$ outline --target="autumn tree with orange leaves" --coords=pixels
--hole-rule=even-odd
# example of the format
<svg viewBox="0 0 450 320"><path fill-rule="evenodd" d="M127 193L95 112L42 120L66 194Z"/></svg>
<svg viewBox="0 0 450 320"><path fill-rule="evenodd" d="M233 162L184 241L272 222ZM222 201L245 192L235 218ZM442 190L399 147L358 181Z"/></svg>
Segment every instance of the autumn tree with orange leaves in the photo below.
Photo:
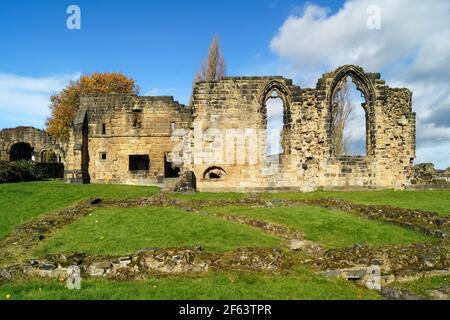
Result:
<svg viewBox="0 0 450 320"><path fill-rule="evenodd" d="M72 82L57 95L51 96L51 115L47 120L47 132L52 136L64 140L68 139L69 128L78 110L80 97L84 95L114 93L139 95L139 88L133 80L120 73L112 72L110 73L95 73L81 76L79 80Z"/></svg>

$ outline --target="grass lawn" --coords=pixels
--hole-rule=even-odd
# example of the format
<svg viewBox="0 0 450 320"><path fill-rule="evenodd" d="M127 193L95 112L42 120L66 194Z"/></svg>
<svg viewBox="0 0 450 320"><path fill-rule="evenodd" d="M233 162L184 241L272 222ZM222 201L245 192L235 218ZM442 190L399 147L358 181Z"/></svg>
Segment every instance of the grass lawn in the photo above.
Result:
<svg viewBox="0 0 450 320"><path fill-rule="evenodd" d="M10 184L0 184L0 239L12 231L14 227L27 221L41 214L64 208L82 200L97 197L119 199L134 198L153 195L160 190L154 187L144 187L117 185L84 185L66 184L61 181L49 181L47 182L37 182Z"/></svg>
<svg viewBox="0 0 450 320"><path fill-rule="evenodd" d="M381 191L347 192L334 192L328 191L308 193L267 193L262 196L268 199L288 199L295 200L329 198L335 198L363 204L374 205L388 205L402 208L423 210L436 212L445 215L450 215L450 190L410 191L402 191L384 190Z"/></svg>
<svg viewBox="0 0 450 320"><path fill-rule="evenodd" d="M97 255L116 255L129 254L141 249L151 247L165 248L178 247L190 247L198 245L209 251L227 251L242 247L280 247L279 239L261 232L251 227L191 213L187 213L175 208L148 207L144 208L120 209L121 208L96 210L91 216L84 217L58 232L40 247L36 253L38 255L49 253L78 253L82 252Z"/></svg>
<svg viewBox="0 0 450 320"><path fill-rule="evenodd" d="M308 206L300 206L302 207L284 208L264 208L230 207L210 208L206 209L210 212L226 214L232 214L262 220L269 221L287 226L302 231L309 240L316 241L328 248L332 248L347 247L356 244L365 244L374 246L378 245L393 244L402 244L432 241L432 238L397 226L365 219L343 212L316 207Z"/></svg>
<svg viewBox="0 0 450 320"><path fill-rule="evenodd" d="M427 296L427 291L440 288L446 286L450 285L450 276L435 276L437 277L423 278L415 281L400 283L395 283L391 285L391 286L408 290L417 294Z"/></svg>
<svg viewBox="0 0 450 320"><path fill-rule="evenodd" d="M328 279L314 274L303 268L299 268L287 275L274 275L259 273L242 272L212 273L205 276L193 277L175 277L155 278L140 282L113 282L105 280L87 280L82 282L82 289L78 291L70 291L62 284L55 280L31 280L8 283L0 287L0 299L4 299L6 295L10 294L13 300L50 299L57 300L66 299L127 300L157 299L166 300L180 299L191 300L216 300L220 299L231 300L247 300L276 299L297 300L316 299L325 300L380 299L379 295L372 291L354 286L349 282L337 279Z"/></svg>
<svg viewBox="0 0 450 320"><path fill-rule="evenodd" d="M139 208L102 208L68 225L43 241L33 254L37 256L56 253L86 253L94 255L125 255L144 248L155 247L164 248L202 246L206 251L221 252L247 247L278 248L283 244L280 239L252 227L168 207L143 207ZM44 279L24 279L0 285L0 300L9 295L14 299L381 299L377 293L358 287L347 281L321 277L301 266L295 264L288 274L274 274L243 272L214 272L199 276L183 276L155 277L145 281L123 282L90 279L83 282L81 291L69 291L59 281ZM396 226L361 218L348 213L311 206L301 206L290 208L254 208L253 207L207 207L208 212L237 215L277 223L302 231L308 239L320 243L327 248L347 247L356 244L378 245L415 243L432 241L433 238ZM84 199L99 197L107 199L126 199L150 196L158 192L158 188L111 185L69 185L62 182L52 181L0 185L0 239L16 226L43 214L67 207ZM364 204L385 204L400 207L434 211L444 214L450 214L450 190L436 191L413 191L329 192L262 194L266 199L303 199L333 197ZM422 294L430 289L450 284L449 277L438 277L394 285ZM242 199L250 195L237 193L170 194L178 199L191 200Z"/></svg>

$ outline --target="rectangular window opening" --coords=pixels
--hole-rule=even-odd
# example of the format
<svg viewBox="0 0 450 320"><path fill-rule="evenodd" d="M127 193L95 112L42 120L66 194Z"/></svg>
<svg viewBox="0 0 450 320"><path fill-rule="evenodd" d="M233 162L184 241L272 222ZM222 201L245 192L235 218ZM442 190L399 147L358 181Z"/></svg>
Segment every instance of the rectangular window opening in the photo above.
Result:
<svg viewBox="0 0 450 320"><path fill-rule="evenodd" d="M129 171L149 171L150 167L150 160L148 155L129 155Z"/></svg>
<svg viewBox="0 0 450 320"><path fill-rule="evenodd" d="M106 133L106 124L102 124L102 134L105 135Z"/></svg>
<svg viewBox="0 0 450 320"><path fill-rule="evenodd" d="M105 152L101 152L100 155L100 160L104 161L107 160L107 153Z"/></svg>

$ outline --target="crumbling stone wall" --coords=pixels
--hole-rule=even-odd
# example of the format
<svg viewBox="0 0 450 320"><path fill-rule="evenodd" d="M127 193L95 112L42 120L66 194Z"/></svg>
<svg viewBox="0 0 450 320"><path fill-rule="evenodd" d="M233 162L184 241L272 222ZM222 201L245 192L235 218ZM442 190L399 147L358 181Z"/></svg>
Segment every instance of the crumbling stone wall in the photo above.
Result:
<svg viewBox="0 0 450 320"><path fill-rule="evenodd" d="M378 74L364 72L362 68L349 65L323 75L314 89L310 88L303 89L292 84L292 81L281 77L232 77L213 82L201 82L195 87L192 101L193 117L193 140L194 156L192 160L192 169L197 177L197 186L199 191L247 191L286 190L309 191L321 188L402 188L409 185L413 174L412 163L415 156L415 115L412 111L411 101L412 95L408 89L397 89L389 88ZM268 94L275 90L284 102L283 152L278 170L268 170L262 153L265 149L264 138L257 134L249 138L262 141L257 150L246 150L246 156L256 153L258 157L256 163L235 163L211 161L211 156L224 138L218 132L217 136L204 134L205 129L248 129L263 133L267 126L265 102ZM366 96L367 139L367 155L358 157L341 157L334 154L331 130L332 100L340 82L348 76L352 77L358 88ZM220 169L225 173L218 179L208 179L207 174L211 168L215 170ZM235 147L241 149L248 146L242 141Z"/></svg>
<svg viewBox="0 0 450 320"><path fill-rule="evenodd" d="M417 188L450 188L450 171L436 170L434 164L430 163L422 163L417 165L413 167L414 173L414 178L412 181L412 185Z"/></svg>
<svg viewBox="0 0 450 320"><path fill-rule="evenodd" d="M291 146L297 145L304 137L297 134L295 124L298 119L301 102L301 90L289 80L279 77L228 77L220 81L199 83L195 88L193 96L193 147L192 168L197 178L197 184L198 190L218 191L238 191L272 189L298 189L300 185L307 185L306 179L294 177L290 173L296 170L296 164L292 156L295 152ZM265 107L266 99L274 90L284 102L284 114L285 124L282 144L285 151L279 164L283 167L279 171L276 162L266 161L265 156L266 143L265 134L267 111ZM222 173L219 179L209 179L208 174L219 169Z"/></svg>
<svg viewBox="0 0 450 320"><path fill-rule="evenodd" d="M176 144L171 137L174 130L185 128L190 121L190 109L176 102L172 97L139 97L121 94L110 94L99 96L87 96L81 98L80 107L71 130L67 152L65 177L67 181L77 183L85 182L102 183L149 184L162 183L165 175L165 160L170 161L170 153ZM145 157L149 159L148 168L139 167L133 168L130 164L130 156Z"/></svg>
<svg viewBox="0 0 450 320"><path fill-rule="evenodd" d="M325 187L337 187L362 186L376 188L400 188L410 185L410 181L413 175L412 164L415 157L415 115L412 111L412 93L407 89L389 88L377 73L365 73L362 68L350 65L339 68L335 71L324 75L317 84L317 96L320 97L317 108L322 114L319 119L323 126L318 132L324 141L322 153L323 157L320 163L319 185ZM333 154L329 122L331 121L330 107L332 98L339 82L348 75L352 76L358 88L366 96L367 155L363 157L348 157L344 159Z"/></svg>
<svg viewBox="0 0 450 320"><path fill-rule="evenodd" d="M169 97L141 97L113 94L101 96L83 97L70 136L66 160L66 179L71 182L89 182L150 184L163 182L168 161L180 170L182 176L179 181L171 184L180 190L192 190L193 180L198 191L270 191L274 190L311 191L323 188L402 188L410 186L413 175L412 163L415 156L415 115L412 111L412 94L409 90L388 87L378 73L367 73L360 67L347 65L325 74L319 79L315 88L300 88L284 77L226 77L218 81L196 83L189 108L179 104ZM333 149L332 124L333 99L342 82L350 76L366 99L363 105L366 115L366 127L367 155L339 157ZM283 129L281 141L283 154L266 156L267 138L267 101L275 94L283 101ZM149 155L150 170L132 172L129 155ZM174 134L173 129L186 128L181 134Z"/></svg>
<svg viewBox="0 0 450 320"><path fill-rule="evenodd" d="M56 153L57 162L62 162L64 159L64 148L63 144L49 136L45 131L31 127L16 127L18 128L4 129L0 131L0 160L9 161L11 160L11 149L18 144L28 144L33 151L36 163L44 160L45 152L52 151Z"/></svg>

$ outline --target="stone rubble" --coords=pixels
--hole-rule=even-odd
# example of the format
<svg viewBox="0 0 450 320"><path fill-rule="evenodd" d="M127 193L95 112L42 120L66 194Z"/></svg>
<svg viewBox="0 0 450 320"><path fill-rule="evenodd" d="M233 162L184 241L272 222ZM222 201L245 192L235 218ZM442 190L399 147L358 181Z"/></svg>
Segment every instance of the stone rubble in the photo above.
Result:
<svg viewBox="0 0 450 320"><path fill-rule="evenodd" d="M67 256L62 254L49 256L43 258L26 261L20 266L0 269L0 282L10 280L15 276L21 275L51 278L65 278L69 266L75 265L80 267L83 277L103 277L114 280L140 280L152 275L171 275L205 273L220 270L245 270L260 272L280 271L288 267L289 259L278 249L240 249L232 252L220 253L208 253L197 247L190 249L163 249L153 248L141 250L133 255L113 258L92 256L81 254Z"/></svg>

